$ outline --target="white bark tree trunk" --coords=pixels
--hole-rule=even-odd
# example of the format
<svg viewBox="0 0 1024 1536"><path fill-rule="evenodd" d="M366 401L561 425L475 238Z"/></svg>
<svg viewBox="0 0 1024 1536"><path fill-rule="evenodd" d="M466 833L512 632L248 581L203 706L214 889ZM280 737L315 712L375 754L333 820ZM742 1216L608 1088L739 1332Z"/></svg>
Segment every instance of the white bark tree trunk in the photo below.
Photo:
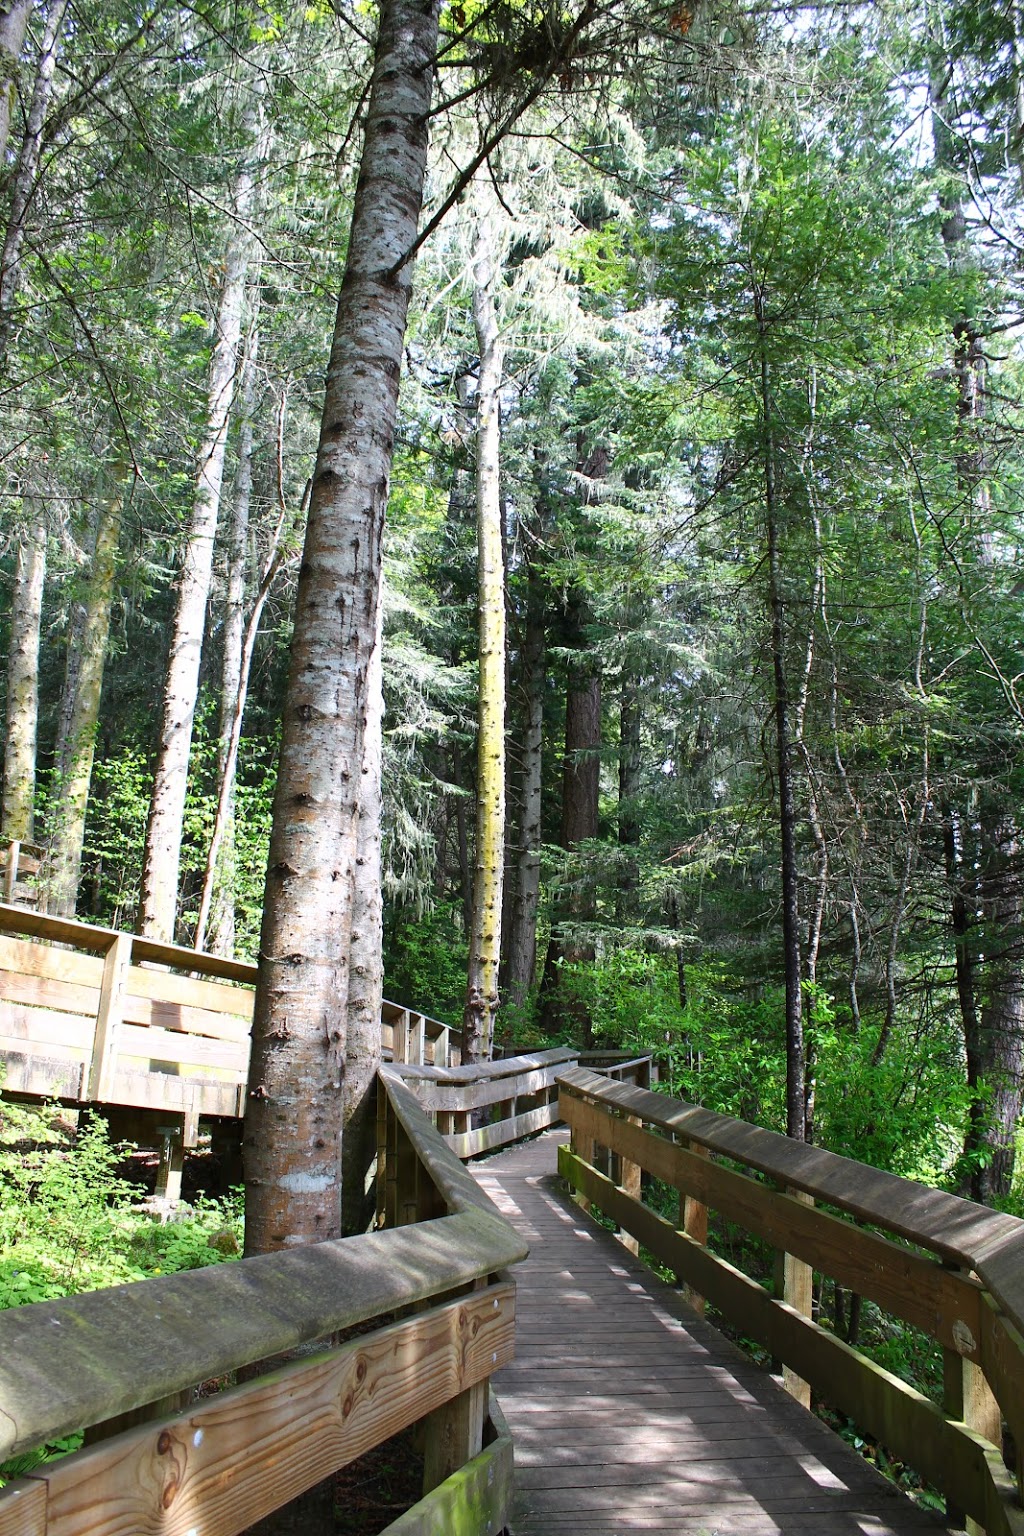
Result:
<svg viewBox="0 0 1024 1536"><path fill-rule="evenodd" d="M327 380L321 433L299 582L265 901L244 1137L246 1177L246 1253L255 1253L338 1236L341 1230L341 1158L350 948L360 788L373 647L377 629L383 526L394 440L398 390L412 274L407 255L415 240L422 200L438 15L437 0L383 0L366 117L364 145Z"/></svg>
<svg viewBox="0 0 1024 1536"><path fill-rule="evenodd" d="M33 0L13 0L0 13L0 164L5 156L13 108L17 98L19 63Z"/></svg>
<svg viewBox="0 0 1024 1536"><path fill-rule="evenodd" d="M249 520L252 487L253 411L258 334L253 326L241 368L238 416L238 458L231 517L226 543L226 584L224 608L218 755L218 809L212 833L195 940L197 950L205 947L208 916L213 951L229 957L234 954L235 838L235 772L237 760L236 714L240 723L247 681L242 682L245 629L245 594Z"/></svg>
<svg viewBox="0 0 1024 1536"><path fill-rule="evenodd" d="M18 548L12 604L7 680L6 734L3 792L0 802L0 836L8 840L31 841L33 837L38 713L38 684L40 633L47 550L47 527L44 502L34 495L24 495L25 526Z"/></svg>
<svg viewBox="0 0 1024 1536"><path fill-rule="evenodd" d="M0 371L4 369L13 323L14 305L20 283L21 253L24 242L28 210L35 189L43 141L43 129L53 90L53 82L67 0L51 0L45 24L32 99L13 188L4 245L0 258Z"/></svg>
<svg viewBox="0 0 1024 1536"><path fill-rule="evenodd" d="M44 882L48 910L70 917L75 912L106 657L121 529L125 472L122 467L114 490L100 507L76 668L69 668L69 682L73 689L65 750L57 767L57 802L51 810Z"/></svg>
<svg viewBox="0 0 1024 1536"><path fill-rule="evenodd" d="M144 853L138 932L166 942L174 941L183 821L203 642L229 426L242 328L250 245L247 223L253 207L254 181L252 166L245 166L236 179L232 201L236 219L229 234L216 325L216 338L210 364L206 422L200 449L196 492L182 559L163 699L163 709Z"/></svg>

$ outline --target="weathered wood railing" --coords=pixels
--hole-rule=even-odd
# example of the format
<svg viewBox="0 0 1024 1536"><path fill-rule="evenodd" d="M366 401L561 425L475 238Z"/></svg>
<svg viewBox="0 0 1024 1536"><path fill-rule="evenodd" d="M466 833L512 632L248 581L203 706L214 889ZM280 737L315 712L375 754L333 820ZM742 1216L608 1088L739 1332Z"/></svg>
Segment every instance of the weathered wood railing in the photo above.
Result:
<svg viewBox="0 0 1024 1536"><path fill-rule="evenodd" d="M39 873L44 851L40 846L30 842L16 839L0 843L0 897L4 902L35 906L36 902L35 880Z"/></svg>
<svg viewBox="0 0 1024 1536"><path fill-rule="evenodd" d="M497 1061L446 1069L395 1064L394 1070L414 1093L421 1108L433 1117L437 1127L457 1156L464 1159L488 1152L550 1127L559 1120L557 1078L579 1056L576 1051L560 1048Z"/></svg>
<svg viewBox="0 0 1024 1536"><path fill-rule="evenodd" d="M197 1142L199 1117L237 1120L244 1112L256 965L0 904L0 1058L10 1093L114 1108L121 1105L173 1124L158 1127L164 1138L163 1194L172 1199L179 1193L182 1151ZM382 1009L382 1044L399 1059L447 1063L458 1061L462 1037L443 1023L386 1001ZM118 1134L145 1141L146 1130L133 1122L117 1125Z"/></svg>
<svg viewBox="0 0 1024 1536"><path fill-rule="evenodd" d="M628 1051L594 1051L580 1052L577 1064L612 1080L629 1082L639 1087L650 1088L656 1077L656 1064L650 1054L638 1055Z"/></svg>
<svg viewBox="0 0 1024 1536"><path fill-rule="evenodd" d="M571 1129L571 1146L560 1148L560 1171L573 1187L672 1270L698 1302L705 1297L730 1320L788 1366L790 1390L807 1402L809 1382L821 1399L842 1411L946 1495L952 1515L967 1517L993 1536L1024 1536L1019 1450L1024 1447L1024 1222L753 1126L572 1068L561 1078L561 1112ZM944 1410L813 1321L811 1315L812 1273L825 1274L937 1340L946 1360ZM781 1300L706 1247L708 1208L772 1244L783 1257L784 1294ZM641 1202L641 1170L670 1185L680 1196L679 1222L667 1221ZM1018 1451L1016 1483L1002 1459L1003 1419ZM602 1148L619 1159L619 1183L599 1170Z"/></svg>
<svg viewBox="0 0 1024 1536"><path fill-rule="evenodd" d="M404 1427L424 1420L425 1499L392 1527L396 1536L422 1536L444 1530L494 1536L506 1522L511 1483L511 1445L499 1422L486 1435L487 1378L511 1358L514 1340L514 1286L503 1270L526 1256L524 1244L465 1171L400 1082L390 1077L380 1087L380 1206L392 1229L0 1313L0 1461L83 1427L103 1425L89 1448L43 1465L0 1492L0 1536L128 1536L159 1531L162 1536L232 1536ZM163 1416L120 1429L126 1417L162 1412L171 1396L271 1356L302 1349L374 1318L382 1326Z"/></svg>

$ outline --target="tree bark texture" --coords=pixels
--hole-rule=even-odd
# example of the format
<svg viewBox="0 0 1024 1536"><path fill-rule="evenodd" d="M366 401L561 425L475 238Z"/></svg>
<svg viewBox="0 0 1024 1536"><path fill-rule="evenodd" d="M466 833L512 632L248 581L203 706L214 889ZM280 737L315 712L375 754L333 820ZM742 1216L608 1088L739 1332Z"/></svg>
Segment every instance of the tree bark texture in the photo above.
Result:
<svg viewBox="0 0 1024 1536"><path fill-rule="evenodd" d="M381 881L381 798L383 714L382 639L383 604L379 604L376 639L368 670L366 714L358 816L350 957L344 1099L342 1178L342 1226L346 1236L365 1231L375 1205L374 1191L367 1195L366 1180L376 1149L376 1077L381 1058L382 963L383 921Z"/></svg>
<svg viewBox="0 0 1024 1536"><path fill-rule="evenodd" d="M209 368L206 420L200 449L195 496L180 567L144 856L138 932L164 942L174 941L183 821L207 607L209 597L230 417L237 371L251 243L245 226L251 214L254 195L253 167L241 168L234 185L232 200L235 216L227 241L224 277L218 304L215 341Z"/></svg>
<svg viewBox="0 0 1024 1536"><path fill-rule="evenodd" d="M33 495L23 497L25 524L18 546L12 602L7 675L6 736L2 801L0 805L0 835L7 840L32 841L34 829L40 633L47 550L47 524L43 500Z"/></svg>
<svg viewBox="0 0 1024 1536"><path fill-rule="evenodd" d="M13 0L0 13L0 165L4 160L9 136L11 119L18 92L19 63L33 0Z"/></svg>
<svg viewBox="0 0 1024 1536"><path fill-rule="evenodd" d="M28 212L35 190L42 148L45 121L53 91L53 84L67 0L51 0L45 22L33 93L13 187L4 244L0 257L0 372L4 371L13 324L14 306L20 284L21 254L25 238Z"/></svg>
<svg viewBox="0 0 1024 1536"><path fill-rule="evenodd" d="M350 944L364 740L380 594L381 544L395 429L399 378L412 278L406 255L415 241L423 192L438 11L436 0L386 0L382 6L347 258L327 379L324 410L298 590L265 898L244 1140L246 1176L246 1253L255 1253L338 1236L341 1230L341 1153Z"/></svg>
<svg viewBox="0 0 1024 1536"><path fill-rule="evenodd" d="M57 767L58 803L53 807L48 834L44 885L48 910L66 917L75 914L97 730L98 726L121 530L126 469L121 466L115 486L100 506L78 649L77 666L68 673L73 689L65 751Z"/></svg>
<svg viewBox="0 0 1024 1536"><path fill-rule="evenodd" d="M500 485L500 389L504 359L495 303L497 272L492 239L484 216L481 220L474 258L473 314L480 356L477 408L477 480L479 675L475 862L466 998L463 1019L463 1060L472 1062L491 1057L501 939L502 889L504 871L506 628Z"/></svg>
<svg viewBox="0 0 1024 1536"><path fill-rule="evenodd" d="M522 1010L533 986L536 966L537 922L541 875L544 692L545 682L545 608L543 583L534 563L528 569L525 627L520 654L521 671L520 684L524 705L521 757L520 812L514 871L514 893L511 907L507 950L507 975L508 1003Z"/></svg>

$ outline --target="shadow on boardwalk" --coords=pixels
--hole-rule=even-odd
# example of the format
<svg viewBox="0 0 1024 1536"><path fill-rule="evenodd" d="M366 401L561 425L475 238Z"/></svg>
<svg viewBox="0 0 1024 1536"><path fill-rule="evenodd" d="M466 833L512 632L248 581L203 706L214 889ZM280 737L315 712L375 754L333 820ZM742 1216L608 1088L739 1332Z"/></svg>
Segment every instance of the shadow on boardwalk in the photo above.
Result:
<svg viewBox="0 0 1024 1536"><path fill-rule="evenodd" d="M590 1221L561 1190L555 1171L557 1141L566 1133L551 1132L476 1166L475 1177L531 1244L530 1258L518 1268L516 1361L493 1380L515 1440L517 1497L512 1536L568 1536L640 1531L687 1536L804 1536L892 1536L945 1529L937 1519L915 1506L697 1315L607 1232Z"/></svg>

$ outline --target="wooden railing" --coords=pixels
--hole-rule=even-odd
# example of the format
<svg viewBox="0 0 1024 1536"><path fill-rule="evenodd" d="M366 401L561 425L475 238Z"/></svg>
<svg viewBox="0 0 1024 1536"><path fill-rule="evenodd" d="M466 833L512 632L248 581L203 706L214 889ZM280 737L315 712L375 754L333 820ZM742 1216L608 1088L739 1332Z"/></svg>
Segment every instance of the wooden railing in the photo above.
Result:
<svg viewBox="0 0 1024 1536"><path fill-rule="evenodd" d="M99 1425L88 1448L43 1465L0 1492L0 1536L117 1536L149 1530L168 1536L232 1536L408 1425L424 1420L425 1498L394 1527L405 1536L445 1530L492 1536L506 1524L511 1486L511 1445L499 1419L486 1426L487 1380L513 1356L515 1287L503 1270L526 1256L522 1241L465 1171L400 1082L388 1076L380 1088L379 1207L391 1230L0 1312L0 1461L87 1426ZM380 1327L171 1412L166 1409L175 1395L269 1357L299 1350L375 1318Z"/></svg>
<svg viewBox="0 0 1024 1536"><path fill-rule="evenodd" d="M556 1049L508 1059L449 1069L395 1064L393 1071L413 1091L422 1110L433 1117L437 1127L457 1156L464 1159L488 1152L550 1127L559 1120L557 1079L569 1063L575 1063L579 1053L568 1049Z"/></svg>
<svg viewBox="0 0 1024 1536"><path fill-rule="evenodd" d="M1023 1536L1020 1448L1024 1448L1024 1222L758 1128L640 1089L610 1082L582 1069L569 1069L561 1079L561 1108L573 1140L560 1150L559 1170L571 1185L677 1275L700 1306L705 1297L728 1319L787 1365L789 1388L806 1403L810 1390L868 1431L945 1495L953 1517L967 1517L993 1536ZM944 1409L811 1320L812 1278L817 1271L926 1333L941 1345L945 1364ZM775 1246L784 1278L781 1299L708 1249L708 1208ZM643 1171L673 1187L679 1198L678 1221L665 1220L640 1199ZM1003 1419L1018 1450L1016 1480L1003 1463ZM599 1169L606 1150L617 1160L613 1178Z"/></svg>
<svg viewBox="0 0 1024 1536"><path fill-rule="evenodd" d="M180 1189L181 1152L197 1143L199 1117L237 1119L243 1116L257 966L9 905L0 905L0 1057L8 1093L153 1112L176 1123L158 1128L166 1135L163 1193L173 1200ZM388 1001L382 1007L382 1047L401 1059L449 1064L460 1060L461 1035L444 1024ZM144 1141L146 1130L134 1124L121 1127L119 1133Z"/></svg>
<svg viewBox="0 0 1024 1536"><path fill-rule="evenodd" d="M650 1088L657 1077L657 1066L650 1054L640 1055L627 1051L594 1051L579 1052L578 1065L616 1081L625 1081L639 1087Z"/></svg>
<svg viewBox="0 0 1024 1536"><path fill-rule="evenodd" d="M4 902L35 906L37 895L35 882L40 870L44 852L40 845L16 839L0 843L0 898Z"/></svg>

